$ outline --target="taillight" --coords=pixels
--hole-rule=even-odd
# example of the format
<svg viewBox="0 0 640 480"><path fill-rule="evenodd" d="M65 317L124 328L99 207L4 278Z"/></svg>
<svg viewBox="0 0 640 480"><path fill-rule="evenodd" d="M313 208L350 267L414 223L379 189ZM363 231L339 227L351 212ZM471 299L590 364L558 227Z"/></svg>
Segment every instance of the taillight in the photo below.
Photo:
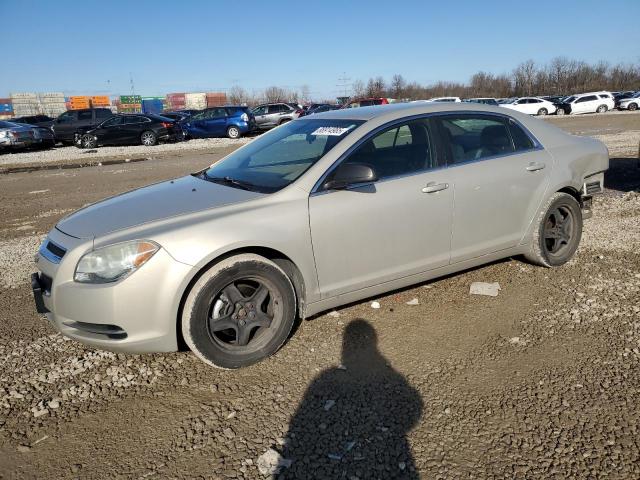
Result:
<svg viewBox="0 0 640 480"><path fill-rule="evenodd" d="M241 121L247 122L249 121L249 117L247 113L243 113L240 118L241 118Z"/></svg>
<svg viewBox="0 0 640 480"><path fill-rule="evenodd" d="M298 109L293 112L299 115L304 113L304 110L300 109Z"/></svg>
<svg viewBox="0 0 640 480"><path fill-rule="evenodd" d="M173 125L173 123L166 122L162 122L162 126L167 129L171 128Z"/></svg>

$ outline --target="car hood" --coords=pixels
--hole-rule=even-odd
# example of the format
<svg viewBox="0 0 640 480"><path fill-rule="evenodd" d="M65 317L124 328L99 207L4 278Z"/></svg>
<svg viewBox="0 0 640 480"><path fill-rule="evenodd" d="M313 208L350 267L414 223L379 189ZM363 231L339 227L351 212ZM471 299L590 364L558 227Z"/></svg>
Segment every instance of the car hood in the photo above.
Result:
<svg viewBox="0 0 640 480"><path fill-rule="evenodd" d="M206 181L192 175L144 187L112 197L86 207L62 219L55 227L59 230L74 237L88 239L155 221L255 199L266 194L243 190Z"/></svg>

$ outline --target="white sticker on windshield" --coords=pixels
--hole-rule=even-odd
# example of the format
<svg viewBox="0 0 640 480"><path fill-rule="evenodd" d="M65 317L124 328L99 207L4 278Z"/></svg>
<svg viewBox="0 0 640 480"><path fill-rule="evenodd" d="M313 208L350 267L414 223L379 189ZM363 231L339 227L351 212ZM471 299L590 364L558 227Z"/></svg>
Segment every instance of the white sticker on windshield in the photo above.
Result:
<svg viewBox="0 0 640 480"><path fill-rule="evenodd" d="M312 135L317 136L323 135L330 136L340 136L349 131L353 126L350 126L345 128L341 127L320 127L310 134Z"/></svg>

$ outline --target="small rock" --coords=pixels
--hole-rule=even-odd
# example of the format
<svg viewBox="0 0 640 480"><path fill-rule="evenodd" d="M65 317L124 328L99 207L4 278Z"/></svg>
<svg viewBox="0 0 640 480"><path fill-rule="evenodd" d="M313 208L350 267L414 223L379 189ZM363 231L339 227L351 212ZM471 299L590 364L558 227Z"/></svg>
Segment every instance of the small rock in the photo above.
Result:
<svg viewBox="0 0 640 480"><path fill-rule="evenodd" d="M371 303L371 308L376 309L380 309L381 307L380 303L376 301L375 301Z"/></svg>
<svg viewBox="0 0 640 480"><path fill-rule="evenodd" d="M337 369L345 371L347 370L347 367L345 365L341 364L337 366Z"/></svg>
<svg viewBox="0 0 640 480"><path fill-rule="evenodd" d="M338 461L342 459L342 455L333 453L331 453L327 455L329 459Z"/></svg>
<svg viewBox="0 0 640 480"><path fill-rule="evenodd" d="M419 299L417 298L413 298L413 299L405 303L408 305L413 306L419 305Z"/></svg>
<svg viewBox="0 0 640 480"><path fill-rule="evenodd" d="M331 409L335 404L335 401L333 400L327 400L324 405L324 410L327 411Z"/></svg>
<svg viewBox="0 0 640 480"><path fill-rule="evenodd" d="M229 419L233 419L236 416L237 412L235 411L233 411L229 414L228 414L226 418L229 420Z"/></svg>
<svg viewBox="0 0 640 480"><path fill-rule="evenodd" d="M405 470L406 466L406 463L404 462L400 462L398 465L399 469L401 470Z"/></svg>
<svg viewBox="0 0 640 480"><path fill-rule="evenodd" d="M34 418L38 418L49 413L49 410L47 409L43 409L39 410L36 410L33 414Z"/></svg>
<svg viewBox="0 0 640 480"><path fill-rule="evenodd" d="M448 415L451 413L451 410L448 406L447 408L445 408L444 412L447 416Z"/></svg>
<svg viewBox="0 0 640 480"><path fill-rule="evenodd" d="M223 430L223 434L229 439L234 438L235 436L235 432L230 428L228 427Z"/></svg>
<svg viewBox="0 0 640 480"><path fill-rule="evenodd" d="M330 316L336 318L340 316L340 313L336 311L332 311L327 314Z"/></svg>
<svg viewBox="0 0 640 480"><path fill-rule="evenodd" d="M52 409L56 409L59 408L60 404L58 400L55 399L50 401L47 403L48 407Z"/></svg>
<svg viewBox="0 0 640 480"><path fill-rule="evenodd" d="M498 282L491 283L483 282L473 282L470 287L470 294L475 295L482 295L496 297L501 289L501 288Z"/></svg>
<svg viewBox="0 0 640 480"><path fill-rule="evenodd" d="M259 472L263 475L277 475L284 469L289 468L292 463L292 460L286 459L278 452L275 450L270 448L258 458L257 465Z"/></svg>
<svg viewBox="0 0 640 480"><path fill-rule="evenodd" d="M31 449L32 448L26 445L18 445L17 450L21 453L26 453L30 451Z"/></svg>

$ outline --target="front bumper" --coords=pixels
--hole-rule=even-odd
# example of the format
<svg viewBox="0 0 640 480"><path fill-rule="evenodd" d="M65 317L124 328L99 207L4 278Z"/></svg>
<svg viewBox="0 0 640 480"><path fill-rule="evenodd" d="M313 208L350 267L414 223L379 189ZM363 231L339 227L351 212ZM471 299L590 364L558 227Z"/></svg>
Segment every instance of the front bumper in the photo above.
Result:
<svg viewBox="0 0 640 480"><path fill-rule="evenodd" d="M40 271L32 277L32 288L37 311L45 314L52 326L64 335L85 344L107 350L130 353L168 352L177 350L177 315L184 282L191 270L190 266L176 261L162 248L141 268L118 282L97 285L74 282L73 276L77 262L82 255L91 249L93 242L76 239L54 229L45 242L52 240L57 245L67 249L58 264L52 257L43 255L42 250L37 254L37 265Z"/></svg>

